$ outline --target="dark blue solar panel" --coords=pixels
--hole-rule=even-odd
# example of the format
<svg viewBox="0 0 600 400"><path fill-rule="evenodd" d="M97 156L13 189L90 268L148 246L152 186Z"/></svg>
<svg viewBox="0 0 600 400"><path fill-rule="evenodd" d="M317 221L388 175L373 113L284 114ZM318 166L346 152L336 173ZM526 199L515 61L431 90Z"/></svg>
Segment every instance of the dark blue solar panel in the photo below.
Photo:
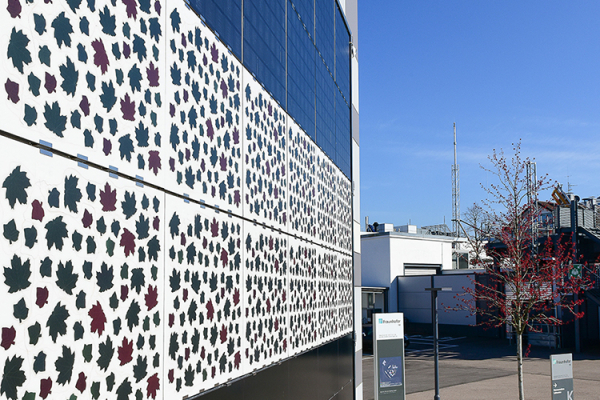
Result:
<svg viewBox="0 0 600 400"><path fill-rule="evenodd" d="M335 162L346 176L351 177L351 138L350 115L350 108L342 96L341 92L337 91L336 98L336 157L334 158Z"/></svg>
<svg viewBox="0 0 600 400"><path fill-rule="evenodd" d="M242 55L241 22L242 24L241 4L242 0L190 0L190 6L198 13L203 16L208 26L216 32L224 43L229 46L234 54L241 60Z"/></svg>
<svg viewBox="0 0 600 400"><path fill-rule="evenodd" d="M216 32L220 38L255 76L292 117L349 178L351 169L350 76L349 34L335 0L297 0L245 1L242 9L242 0L190 0L190 6L204 18L208 26ZM286 33L286 6L287 10L287 38ZM244 22L242 43L242 17Z"/></svg>
<svg viewBox="0 0 600 400"><path fill-rule="evenodd" d="M335 65L334 53L335 55L335 31L334 27L335 21L335 10L336 6L334 0L315 0L315 41L317 48L331 71L333 71Z"/></svg>
<svg viewBox="0 0 600 400"><path fill-rule="evenodd" d="M314 40L314 14L315 10L314 5L314 0L290 0L294 10L299 14L301 20L305 26L310 35L311 39ZM290 9L288 8L288 14Z"/></svg>
<svg viewBox="0 0 600 400"><path fill-rule="evenodd" d="M288 80L287 107L290 114L308 134L311 138L315 139L315 48L296 12L289 8L288 13Z"/></svg>
<svg viewBox="0 0 600 400"><path fill-rule="evenodd" d="M317 69L316 102L317 133L316 138L317 143L333 161L336 156L335 147L336 142L335 137L335 120L336 116L335 111L335 95L339 92L328 69L321 58L319 57L316 65Z"/></svg>
<svg viewBox="0 0 600 400"><path fill-rule="evenodd" d="M267 2L257 1L244 1L244 36L243 63L272 94L275 99L285 106L286 94L286 43L285 22L286 0L272 0Z"/></svg>
<svg viewBox="0 0 600 400"><path fill-rule="evenodd" d="M336 22L335 47L336 51L335 55L336 59L335 70L335 76L336 82L347 102L350 103L350 59L349 48L350 37L342 15L340 10L337 10L336 15Z"/></svg>

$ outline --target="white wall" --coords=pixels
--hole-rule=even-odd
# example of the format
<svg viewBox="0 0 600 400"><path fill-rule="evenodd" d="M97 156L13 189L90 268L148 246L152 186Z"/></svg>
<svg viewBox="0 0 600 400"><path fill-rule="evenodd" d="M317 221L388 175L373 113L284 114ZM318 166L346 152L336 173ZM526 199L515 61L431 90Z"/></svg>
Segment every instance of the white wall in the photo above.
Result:
<svg viewBox="0 0 600 400"><path fill-rule="evenodd" d="M464 293L464 287L473 287L474 272L468 274L444 275L440 275L429 277L398 277L399 297L399 312L404 312L406 317L410 322L419 323L431 323L431 293L424 288L431 287L432 279L435 287L450 287L453 289L449 292L439 292L438 299L438 316L440 324L461 325L465 326L475 324L477 318L466 311L452 311L448 309L458 305L457 301L454 297L458 294Z"/></svg>
<svg viewBox="0 0 600 400"><path fill-rule="evenodd" d="M390 241L382 237L363 237L361 240L361 253L362 281L362 287L390 287Z"/></svg>
<svg viewBox="0 0 600 400"><path fill-rule="evenodd" d="M389 287L388 300L388 312L397 312L398 297L396 283L396 277L405 275L404 264L418 264L441 265L443 270L450 270L452 266L452 244L450 240L433 237L428 237L392 234L361 238L362 248L362 286L369 286Z"/></svg>

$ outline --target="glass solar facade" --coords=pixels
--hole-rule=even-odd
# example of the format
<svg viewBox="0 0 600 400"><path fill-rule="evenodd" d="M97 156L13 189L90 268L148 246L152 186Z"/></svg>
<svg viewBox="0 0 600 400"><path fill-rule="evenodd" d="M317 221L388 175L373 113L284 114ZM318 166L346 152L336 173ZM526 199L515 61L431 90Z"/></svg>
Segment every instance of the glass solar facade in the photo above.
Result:
<svg viewBox="0 0 600 400"><path fill-rule="evenodd" d="M346 176L350 177L351 172L350 73L350 35L344 17L335 0L282 0L263 2L236 0L191 0L190 5L219 36L232 52L315 142L327 154Z"/></svg>

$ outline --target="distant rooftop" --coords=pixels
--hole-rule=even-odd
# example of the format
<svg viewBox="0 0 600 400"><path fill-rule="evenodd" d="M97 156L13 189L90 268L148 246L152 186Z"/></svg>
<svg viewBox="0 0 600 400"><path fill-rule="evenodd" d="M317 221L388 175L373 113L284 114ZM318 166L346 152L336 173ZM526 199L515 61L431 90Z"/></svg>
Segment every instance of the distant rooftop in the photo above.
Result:
<svg viewBox="0 0 600 400"><path fill-rule="evenodd" d="M415 225L410 225L412 224L394 226L393 224L385 223L379 223L375 222L375 223L367 225L367 230L361 234L364 235L373 235L386 234L418 236L433 236L451 239L457 239L450 230L446 224L424 226L420 228Z"/></svg>

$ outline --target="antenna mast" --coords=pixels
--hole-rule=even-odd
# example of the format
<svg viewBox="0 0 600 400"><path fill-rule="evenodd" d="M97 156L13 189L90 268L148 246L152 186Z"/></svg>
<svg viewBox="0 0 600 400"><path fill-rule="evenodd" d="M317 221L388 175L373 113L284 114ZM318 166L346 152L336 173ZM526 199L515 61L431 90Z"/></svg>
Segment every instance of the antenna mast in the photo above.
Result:
<svg viewBox="0 0 600 400"><path fill-rule="evenodd" d="M459 173L459 166L457 163L457 152L456 129L456 123L453 124L454 130L454 163L452 167L452 210L453 232L454 237L460 237L460 228L459 224L460 218L460 196Z"/></svg>
<svg viewBox="0 0 600 400"><path fill-rule="evenodd" d="M537 166L535 162L528 161L526 164L527 197L528 205L530 209L530 218L532 241L531 239L533 254L537 254L536 241L538 234L538 226L537 222L538 214L538 199L537 176Z"/></svg>

